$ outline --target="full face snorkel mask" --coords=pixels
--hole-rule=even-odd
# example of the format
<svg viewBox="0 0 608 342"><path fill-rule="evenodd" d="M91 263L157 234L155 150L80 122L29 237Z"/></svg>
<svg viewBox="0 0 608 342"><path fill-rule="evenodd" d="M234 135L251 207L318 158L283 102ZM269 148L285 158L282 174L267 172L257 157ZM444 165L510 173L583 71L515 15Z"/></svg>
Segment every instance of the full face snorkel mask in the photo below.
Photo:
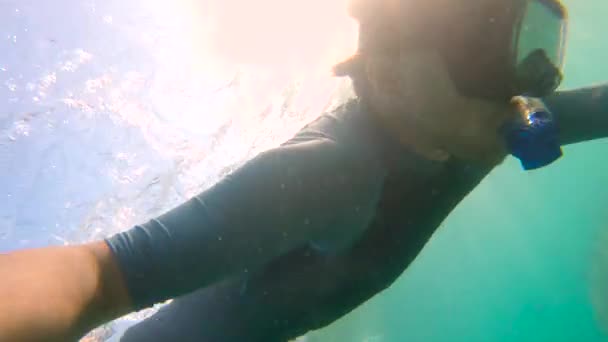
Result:
<svg viewBox="0 0 608 342"><path fill-rule="evenodd" d="M551 114L540 99L554 92L561 82L565 51L567 28L567 12L559 0L375 0L371 6L369 0L358 0L363 10L353 14L360 22L360 49L386 49L408 47L419 48L430 47L438 50L446 61L451 78L461 94L472 97L511 103L519 115L517 119L506 124L501 130L510 153L519 159L524 169L529 170L546 166L559 158L562 154L558 138L558 130ZM374 12L373 6L384 7L382 16L391 15L403 19L393 28L384 22L370 19ZM409 37L397 41L390 37Z"/></svg>
<svg viewBox="0 0 608 342"><path fill-rule="evenodd" d="M565 48L567 26L566 11L558 1L540 0L528 2L517 27L518 33L513 43L516 54L516 68L515 77L517 88L524 95L514 97L511 102L520 116L503 127L503 132L510 153L519 159L523 168L529 170L540 168L550 164L561 157L562 153L557 125L551 113L539 98L548 95L558 87L562 79L562 71Z"/></svg>
<svg viewBox="0 0 608 342"><path fill-rule="evenodd" d="M540 98L548 95L555 91L561 82L565 51L567 27L567 17L565 7L557 0L539 0L507 1L503 0L487 7L487 15L482 17L486 22L481 22L482 32L487 36L478 35L469 40L470 49L464 50L452 46L452 50L445 52L453 78L462 93L467 95L497 101L510 101L519 116L505 125L501 130L510 153L520 160L523 169L530 170L548 166L563 155L558 138L558 128L551 113Z"/></svg>

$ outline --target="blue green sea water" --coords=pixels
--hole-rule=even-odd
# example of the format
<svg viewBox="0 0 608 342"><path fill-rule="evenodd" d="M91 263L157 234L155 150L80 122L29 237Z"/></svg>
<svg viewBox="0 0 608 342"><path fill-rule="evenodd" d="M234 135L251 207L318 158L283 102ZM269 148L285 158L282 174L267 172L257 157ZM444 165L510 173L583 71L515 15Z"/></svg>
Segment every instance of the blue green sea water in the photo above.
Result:
<svg viewBox="0 0 608 342"><path fill-rule="evenodd" d="M329 328L311 335L311 341L362 341L469 342L540 342L608 341L608 321L596 313L608 303L608 139L565 147L564 158L552 167L531 172L523 172L515 160L511 159L491 173L483 182L447 219L415 262L391 288ZM605 35L608 31L608 3L600 0L565 1L570 13L570 37L566 60L564 89L604 82L608 79L608 46Z"/></svg>

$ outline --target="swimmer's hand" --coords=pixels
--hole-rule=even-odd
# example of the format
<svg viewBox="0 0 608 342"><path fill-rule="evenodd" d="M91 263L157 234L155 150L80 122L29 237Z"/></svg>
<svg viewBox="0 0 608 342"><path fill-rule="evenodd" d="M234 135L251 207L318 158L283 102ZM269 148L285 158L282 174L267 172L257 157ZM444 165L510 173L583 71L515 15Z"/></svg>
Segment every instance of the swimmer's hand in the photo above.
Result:
<svg viewBox="0 0 608 342"><path fill-rule="evenodd" d="M0 341L38 342L66 342L75 341L97 326L129 312L130 302L123 281L109 249L104 242L76 246L56 247L26 250L0 255L0 300L1 304L0 317Z"/></svg>

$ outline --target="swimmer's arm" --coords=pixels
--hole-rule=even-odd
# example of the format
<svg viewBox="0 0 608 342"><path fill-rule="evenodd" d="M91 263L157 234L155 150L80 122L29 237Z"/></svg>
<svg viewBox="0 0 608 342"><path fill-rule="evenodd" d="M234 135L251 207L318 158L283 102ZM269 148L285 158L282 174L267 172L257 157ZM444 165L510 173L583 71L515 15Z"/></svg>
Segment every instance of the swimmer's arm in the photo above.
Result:
<svg viewBox="0 0 608 342"><path fill-rule="evenodd" d="M236 273L251 271L281 254L326 234L327 221L333 217L331 208L339 210L344 198L352 198L349 183L343 184L345 172L336 166L351 168L340 161L341 156L331 142L321 139L263 153L236 172L200 195L156 219L102 242L79 246L43 248L0 255L0 341L38 342L73 341L94 327L125 314L186 293Z"/></svg>
<svg viewBox="0 0 608 342"><path fill-rule="evenodd" d="M608 83L594 86L558 92L544 100L555 116L560 128L561 141L563 145L576 143L590 140L608 137Z"/></svg>
<svg viewBox="0 0 608 342"><path fill-rule="evenodd" d="M107 245L103 241L79 246L55 247L25 250L0 255L0 341L40 342L74 342L95 327L130 311L130 302L120 273Z"/></svg>
<svg viewBox="0 0 608 342"><path fill-rule="evenodd" d="M360 197L356 191L360 187L356 180L358 160L341 152L342 148L329 139L322 138L281 147L261 154L212 187L165 214L144 224L109 238L107 241L123 272L130 296L137 310L142 309L238 274L249 273L277 257L326 236L342 236L349 240L351 232L333 223L336 211L345 210L345 204Z"/></svg>

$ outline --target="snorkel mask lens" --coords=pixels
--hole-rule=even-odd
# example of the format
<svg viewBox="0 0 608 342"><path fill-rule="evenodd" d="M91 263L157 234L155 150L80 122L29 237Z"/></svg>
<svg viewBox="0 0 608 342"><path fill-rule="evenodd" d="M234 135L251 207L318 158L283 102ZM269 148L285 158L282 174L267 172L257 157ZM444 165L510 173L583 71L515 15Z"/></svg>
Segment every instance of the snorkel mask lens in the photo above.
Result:
<svg viewBox="0 0 608 342"><path fill-rule="evenodd" d="M512 48L514 53L515 88L522 94L535 97L542 97L550 94L558 87L562 80L562 71L566 46L567 22L566 12L561 2L548 0L528 0L525 5L521 16L514 27Z"/></svg>
<svg viewBox="0 0 608 342"><path fill-rule="evenodd" d="M557 89L562 80L562 70L564 57L567 25L565 8L557 1L541 0L527 1L519 25L515 26L516 31L514 36L515 66L515 75L516 89L520 91L523 96L517 96L512 99L512 103L519 114L518 118L506 124L503 128L503 133L510 153L520 160L522 167L526 170L536 169L551 164L563 155L559 141L557 125L551 113L539 98L550 94Z"/></svg>

